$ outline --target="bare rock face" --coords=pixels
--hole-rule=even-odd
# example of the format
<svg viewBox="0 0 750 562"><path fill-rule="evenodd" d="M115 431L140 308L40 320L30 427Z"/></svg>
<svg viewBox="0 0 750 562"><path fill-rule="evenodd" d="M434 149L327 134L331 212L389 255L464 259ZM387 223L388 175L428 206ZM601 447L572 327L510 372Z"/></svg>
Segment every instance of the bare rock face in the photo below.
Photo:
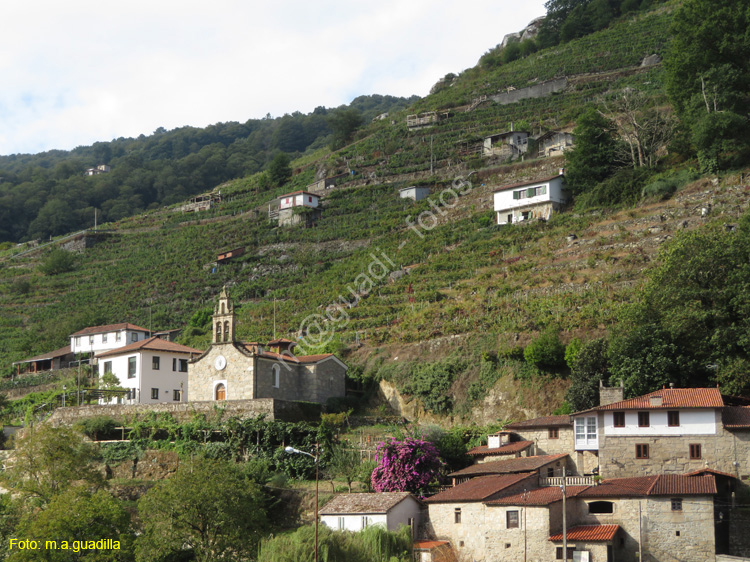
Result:
<svg viewBox="0 0 750 562"><path fill-rule="evenodd" d="M523 30L505 35L500 46L502 48L506 47L509 42L514 39L519 41L523 41L527 39L532 39L536 37L539 31L541 24L544 19L544 15L531 21Z"/></svg>
<svg viewBox="0 0 750 562"><path fill-rule="evenodd" d="M654 66L660 64L662 59L657 54L653 54L644 58L640 66L645 67Z"/></svg>

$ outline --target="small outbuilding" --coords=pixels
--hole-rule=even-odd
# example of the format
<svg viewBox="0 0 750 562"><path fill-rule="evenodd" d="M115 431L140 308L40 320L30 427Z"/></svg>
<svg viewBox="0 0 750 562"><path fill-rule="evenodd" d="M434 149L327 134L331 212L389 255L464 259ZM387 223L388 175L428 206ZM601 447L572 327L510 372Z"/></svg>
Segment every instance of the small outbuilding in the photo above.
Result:
<svg viewBox="0 0 750 562"><path fill-rule="evenodd" d="M380 493L364 493L344 494L337 496L325 505L319 512L321 522L334 530L360 531L371 525L380 525L390 531L397 531L403 524L411 527L413 537L420 522L422 503L409 492L382 492Z"/></svg>
<svg viewBox="0 0 750 562"><path fill-rule="evenodd" d="M415 201L419 201L428 197L430 193L429 187L417 186L410 186L399 189L399 194L400 198L409 198Z"/></svg>

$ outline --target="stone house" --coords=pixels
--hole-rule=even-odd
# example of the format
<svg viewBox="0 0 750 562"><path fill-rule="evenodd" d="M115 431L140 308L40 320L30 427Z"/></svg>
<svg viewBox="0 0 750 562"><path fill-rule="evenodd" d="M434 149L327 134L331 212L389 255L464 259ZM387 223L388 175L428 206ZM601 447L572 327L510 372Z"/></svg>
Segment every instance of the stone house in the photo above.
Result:
<svg viewBox="0 0 750 562"><path fill-rule="evenodd" d="M496 215L496 224L501 225L515 224L520 222L537 219L548 220L553 213L560 211L568 200L564 188L564 177L561 173L555 176L503 186L493 190L493 202Z"/></svg>
<svg viewBox="0 0 750 562"><path fill-rule="evenodd" d="M472 448L466 453L473 458L475 463L482 463L497 460L501 457L515 458L523 456L530 456L533 442L529 441L511 441L511 433L502 431L488 436L488 444Z"/></svg>
<svg viewBox="0 0 750 562"><path fill-rule="evenodd" d="M530 455L554 455L562 453L571 453L574 449L573 423L568 415L558 415L556 416L547 416L509 424L506 428L515 432L521 439L532 443L530 450Z"/></svg>
<svg viewBox="0 0 750 562"><path fill-rule="evenodd" d="M486 157L493 156L498 156L503 159L510 159L518 157L527 152L529 134L525 131L509 131L488 136L483 139L482 156Z"/></svg>
<svg viewBox="0 0 750 562"><path fill-rule="evenodd" d="M146 339L96 355L100 378L109 372L117 377L120 386L128 391L124 401L131 404L145 403L150 404L169 402L187 402L188 364L189 360L201 354L199 350L153 336Z"/></svg>
<svg viewBox="0 0 750 562"><path fill-rule="evenodd" d="M321 523L334 530L357 532L369 526L379 525L390 531L397 531L403 525L410 526L413 538L421 521L422 503L409 492L383 492L377 493L342 494L335 497L324 506L319 512Z"/></svg>
<svg viewBox="0 0 750 562"><path fill-rule="evenodd" d="M577 465L587 473L598 471L603 476L609 478L664 474L679 474L705 468L710 468L745 479L750 472L750 408L743 405L744 400L722 396L718 388L666 388L635 398L615 402L570 415L574 425L574 443ZM584 454L596 461L596 466L582 458Z"/></svg>
<svg viewBox="0 0 750 562"><path fill-rule="evenodd" d="M241 400L268 398L281 400L325 403L329 398L345 396L345 383L347 366L333 354L295 356L293 350L296 344L290 340L276 340L266 345L256 342L240 342L235 340L235 317L232 303L225 288L221 294L213 316L213 341L208 349L189 363L188 382L188 394L190 401Z"/></svg>
<svg viewBox="0 0 750 562"><path fill-rule="evenodd" d="M458 562L449 541L418 540L413 543L414 562Z"/></svg>
<svg viewBox="0 0 750 562"><path fill-rule="evenodd" d="M455 486L471 479L487 475L508 474L532 472L545 478L560 477L566 474L573 474L573 468L566 453L563 454L514 458L503 460L495 460L476 464L449 474Z"/></svg>
<svg viewBox="0 0 750 562"><path fill-rule="evenodd" d="M539 157L548 157L559 156L574 147L574 137L570 132L554 131L549 131L537 138L538 154Z"/></svg>

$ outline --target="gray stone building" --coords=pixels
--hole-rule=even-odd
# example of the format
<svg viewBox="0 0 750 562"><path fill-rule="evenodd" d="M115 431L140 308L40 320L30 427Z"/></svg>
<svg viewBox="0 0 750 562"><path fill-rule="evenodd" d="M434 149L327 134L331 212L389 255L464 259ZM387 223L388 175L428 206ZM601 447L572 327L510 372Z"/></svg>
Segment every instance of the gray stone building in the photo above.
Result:
<svg viewBox="0 0 750 562"><path fill-rule="evenodd" d="M283 339L272 341L265 345L257 342L239 342L235 340L235 316L232 303L225 288L221 294L213 316L213 340L211 345L203 354L189 362L188 377L188 401L212 401L269 398L281 400L325 403L329 398L345 396L345 382L347 366L333 354L297 356L293 353L295 342Z"/></svg>

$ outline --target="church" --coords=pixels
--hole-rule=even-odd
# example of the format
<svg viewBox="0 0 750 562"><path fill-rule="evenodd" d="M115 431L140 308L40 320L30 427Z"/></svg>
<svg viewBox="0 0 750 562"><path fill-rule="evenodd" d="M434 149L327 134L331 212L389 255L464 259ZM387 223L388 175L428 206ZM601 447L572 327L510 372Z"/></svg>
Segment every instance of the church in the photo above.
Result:
<svg viewBox="0 0 750 562"><path fill-rule="evenodd" d="M333 354L294 356L295 341L279 339L263 344L256 342L239 342L235 340L235 316L232 303L224 287L214 312L212 344L204 353L190 361L188 372L188 398L190 402L203 401L242 400L268 398L289 401L303 401L324 404L329 398L345 396L345 383L347 366Z"/></svg>

